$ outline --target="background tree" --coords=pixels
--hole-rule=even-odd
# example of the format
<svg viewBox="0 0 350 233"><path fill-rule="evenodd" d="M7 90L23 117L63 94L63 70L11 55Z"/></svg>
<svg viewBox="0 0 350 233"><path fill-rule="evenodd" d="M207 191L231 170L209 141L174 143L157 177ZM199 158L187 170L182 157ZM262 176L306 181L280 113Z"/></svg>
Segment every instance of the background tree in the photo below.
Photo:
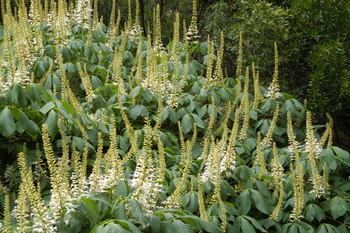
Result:
<svg viewBox="0 0 350 233"><path fill-rule="evenodd" d="M277 42L279 51L280 85L282 90L301 98L307 99L309 108L318 115L318 121L322 123L325 119L319 117L328 112L334 117L338 129L350 128L350 117L348 113L350 109L348 86L350 79L349 74L350 32L350 0L344 0L337 1L327 0L306 1L302 0L272 1L260 1L256 0L248 1L237 0L229 2L220 2L213 5L205 16L204 22L206 30L215 36L217 41L221 31L225 31L226 45L231 55L231 60L235 60L238 49L239 32L243 30L244 44L245 66L253 62L257 65L261 75L261 79L267 83L272 78L273 56L273 43ZM349 136L343 136L337 140L339 144L348 144L342 140Z"/></svg>

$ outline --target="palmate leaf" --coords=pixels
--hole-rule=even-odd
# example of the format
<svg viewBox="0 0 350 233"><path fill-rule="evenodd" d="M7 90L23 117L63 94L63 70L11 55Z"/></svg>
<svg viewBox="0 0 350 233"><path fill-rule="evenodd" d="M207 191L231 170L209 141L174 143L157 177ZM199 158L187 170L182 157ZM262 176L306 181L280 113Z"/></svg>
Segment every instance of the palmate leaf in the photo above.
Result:
<svg viewBox="0 0 350 233"><path fill-rule="evenodd" d="M3 136L8 137L15 132L16 128L16 124L15 124L13 116L11 110L7 107L6 107L1 111L0 116L0 131Z"/></svg>

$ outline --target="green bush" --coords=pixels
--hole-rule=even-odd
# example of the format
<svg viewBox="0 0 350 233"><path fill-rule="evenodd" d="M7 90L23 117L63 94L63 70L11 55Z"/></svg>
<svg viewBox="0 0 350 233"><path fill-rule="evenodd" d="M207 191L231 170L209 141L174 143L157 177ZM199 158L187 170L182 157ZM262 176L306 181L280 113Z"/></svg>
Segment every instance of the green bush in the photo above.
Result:
<svg viewBox="0 0 350 233"><path fill-rule="evenodd" d="M0 200L2 217L0 228L2 232L243 232L350 232L349 174L350 154L332 144L332 117L326 125L312 125L312 115L294 96L278 91L278 66L274 67L273 79L269 87L260 86L256 68L253 64L244 73L238 57L237 78L225 77L222 67L224 49L222 45L217 49L212 41L201 43L190 40L179 40L179 32L175 31L173 41L163 47L159 42L159 23L153 30L157 32L147 38L127 28L119 35L113 26L107 27L79 14L65 22L66 14L58 14L52 21L32 22L23 18L6 18L4 28L4 40L0 43L1 85L0 128L1 162ZM317 132L318 127L324 129L323 134ZM275 64L279 60L276 49Z"/></svg>
<svg viewBox="0 0 350 233"><path fill-rule="evenodd" d="M242 31L244 35L245 63L247 65L254 61L258 66L263 82L267 82L272 75L273 59L272 49L274 41L278 44L279 54L280 74L279 78L281 87L288 92L301 98L308 98L308 107L321 115L328 112L335 116L345 115L349 108L348 102L349 64L349 20L350 1L334 1L330 0L324 1L309 1L293 0L291 1L269 1L235 1L231 3L221 3L215 4L207 15L206 26L207 30L215 35L219 35L222 29L225 34L227 47L233 54L237 54L238 48L239 32Z"/></svg>

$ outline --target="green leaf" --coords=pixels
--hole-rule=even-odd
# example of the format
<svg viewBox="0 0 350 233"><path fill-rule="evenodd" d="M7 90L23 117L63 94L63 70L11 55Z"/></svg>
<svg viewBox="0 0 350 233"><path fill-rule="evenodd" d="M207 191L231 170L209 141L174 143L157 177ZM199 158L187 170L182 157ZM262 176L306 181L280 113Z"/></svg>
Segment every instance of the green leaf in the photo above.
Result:
<svg viewBox="0 0 350 233"><path fill-rule="evenodd" d="M152 232L157 233L159 233L161 229L161 219L160 217L155 215L151 215L150 218L150 225L152 229Z"/></svg>
<svg viewBox="0 0 350 233"><path fill-rule="evenodd" d="M8 137L13 134L16 130L16 125L13 118L11 110L7 107L5 107L0 114L0 131L3 136Z"/></svg>
<svg viewBox="0 0 350 233"><path fill-rule="evenodd" d="M126 184L125 181L123 181L123 180L119 182L116 188L116 196L122 196L126 197L128 194L128 189Z"/></svg>
<svg viewBox="0 0 350 233"><path fill-rule="evenodd" d="M149 116L149 112L146 106L142 105L137 105L133 107L130 110L130 117L134 120L139 116L145 117Z"/></svg>
<svg viewBox="0 0 350 233"><path fill-rule="evenodd" d="M205 124L203 120L199 118L200 117L195 114L191 114L194 120L194 124L195 122L198 128L199 127L203 129L205 128Z"/></svg>
<svg viewBox="0 0 350 233"><path fill-rule="evenodd" d="M77 148L81 151L83 151L86 145L90 148L94 150L94 149L91 144L82 138L74 136L72 136L72 140L75 144Z"/></svg>
<svg viewBox="0 0 350 233"><path fill-rule="evenodd" d="M286 113L287 111L291 111L289 112L294 113L295 111L295 106L292 100L286 100L284 104L283 105L280 110L282 113Z"/></svg>
<svg viewBox="0 0 350 233"><path fill-rule="evenodd" d="M141 115L141 105L137 105L133 107L130 109L130 110L129 114L130 118L134 120L139 116Z"/></svg>
<svg viewBox="0 0 350 233"><path fill-rule="evenodd" d="M250 223L250 222L243 218L241 218L241 226L242 232L247 233L256 233L255 229L254 228Z"/></svg>
<svg viewBox="0 0 350 233"><path fill-rule="evenodd" d="M199 82L195 82L192 87L192 90L194 94L198 94L199 91L201 87L200 88Z"/></svg>
<svg viewBox="0 0 350 233"><path fill-rule="evenodd" d="M238 207L238 211L241 215L245 215L250 211L251 207L251 196L249 190L250 189L247 189L241 193L236 200L236 204Z"/></svg>
<svg viewBox="0 0 350 233"><path fill-rule="evenodd" d="M162 114L162 122L163 122L168 118L169 114L169 108L167 107L163 107Z"/></svg>
<svg viewBox="0 0 350 233"><path fill-rule="evenodd" d="M48 112L53 108L55 107L55 104L51 101L47 103L42 107L41 107L39 111L44 114L48 114L46 113Z"/></svg>
<svg viewBox="0 0 350 233"><path fill-rule="evenodd" d="M96 224L99 217L100 210L94 201L89 198L83 198L78 201L79 205L80 204L78 208L76 213L77 215L77 219L80 220L84 219L85 217L89 222L91 227L92 226ZM80 216L83 215L85 216Z"/></svg>
<svg viewBox="0 0 350 233"><path fill-rule="evenodd" d="M260 192L256 190L250 189L251 194L254 201L254 203L258 210L262 212L262 213L269 214L269 212L267 208L266 199L262 196Z"/></svg>
<svg viewBox="0 0 350 233"><path fill-rule="evenodd" d="M191 130L193 126L191 116L190 118L190 114L187 114L182 118L181 123L182 131L185 135L186 134Z"/></svg>
<svg viewBox="0 0 350 233"><path fill-rule="evenodd" d="M142 95L143 97L148 103L151 102L152 98L153 100L153 95L151 93L148 88L143 88L143 91Z"/></svg>
<svg viewBox="0 0 350 233"><path fill-rule="evenodd" d="M61 49L60 47L59 51L62 55L63 59L68 60L71 58L72 54L72 53L69 48L68 48L65 46L61 46Z"/></svg>
<svg viewBox="0 0 350 233"><path fill-rule="evenodd" d="M349 152L346 151L338 147L334 146L332 148L336 155L343 159L347 160L350 159L350 157Z"/></svg>
<svg viewBox="0 0 350 233"><path fill-rule="evenodd" d="M199 113L198 111L198 115L200 118L204 118L203 117L206 113L207 109L207 105L205 105L201 107Z"/></svg>
<svg viewBox="0 0 350 233"><path fill-rule="evenodd" d="M262 122L262 124L260 128L260 132L263 133L261 134L265 136L267 133L271 124L271 120L269 119L264 119Z"/></svg>
<svg viewBox="0 0 350 233"><path fill-rule="evenodd" d="M126 233L131 232L127 230L122 227L121 225L113 223L112 221L110 224L109 222L106 226L99 228L101 227L95 228L97 229L94 231L92 232L97 233Z"/></svg>
<svg viewBox="0 0 350 233"><path fill-rule="evenodd" d="M142 221L145 221L145 217L144 216L143 211L140 205L136 200L132 199L128 199L128 201L135 216L136 217Z"/></svg>
<svg viewBox="0 0 350 233"><path fill-rule="evenodd" d="M194 232L191 228L191 226L187 224L186 224L180 220L176 220L178 219L174 220L173 221L173 226L174 232L179 233L190 233Z"/></svg>
<svg viewBox="0 0 350 233"><path fill-rule="evenodd" d="M119 202L117 202L111 210L111 215L115 218L121 220L125 220L126 218L126 209L125 202L123 201Z"/></svg>
<svg viewBox="0 0 350 233"><path fill-rule="evenodd" d="M176 124L178 122L179 118L175 110L174 110L170 108L169 111L169 117L172 123Z"/></svg>
<svg viewBox="0 0 350 233"><path fill-rule="evenodd" d="M118 223L124 228L128 230L133 233L141 233L141 231L133 224L129 221L125 220L121 220L117 219L119 220L114 220L114 222Z"/></svg>
<svg viewBox="0 0 350 233"><path fill-rule="evenodd" d="M274 100L270 99L266 99L266 100L263 105L262 105L260 109L264 111L263 112L267 113L270 109L275 109L275 104Z"/></svg>
<svg viewBox="0 0 350 233"><path fill-rule="evenodd" d="M332 217L336 219L339 217L343 216L347 211L348 208L349 210L349 204L343 198L339 197L335 197L331 200L330 205L330 209Z"/></svg>
<svg viewBox="0 0 350 233"><path fill-rule="evenodd" d="M161 231L159 232L166 233L177 233L177 232L173 230L173 225L171 220L167 220L167 221L161 223Z"/></svg>
<svg viewBox="0 0 350 233"><path fill-rule="evenodd" d="M250 110L249 113L249 117L254 120L256 121L258 118L258 112L254 110Z"/></svg>
<svg viewBox="0 0 350 233"><path fill-rule="evenodd" d="M29 135L33 137L34 138L36 138L37 134L40 130L38 126L32 121L30 120L24 112L20 111L21 117L21 122L23 127Z"/></svg>

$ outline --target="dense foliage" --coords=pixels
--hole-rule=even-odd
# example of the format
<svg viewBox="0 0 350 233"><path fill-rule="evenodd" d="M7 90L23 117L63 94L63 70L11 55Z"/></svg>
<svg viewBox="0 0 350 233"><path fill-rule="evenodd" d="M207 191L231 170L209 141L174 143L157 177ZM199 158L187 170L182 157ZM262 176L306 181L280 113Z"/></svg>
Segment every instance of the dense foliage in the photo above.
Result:
<svg viewBox="0 0 350 233"><path fill-rule="evenodd" d="M249 1L237 0L229 2L221 2L213 5L205 16L204 24L206 29L214 35L218 42L220 32L224 30L227 48L231 50L231 57L237 56L237 51L240 31L244 32L245 44L247 48L244 52L245 64L249 65L253 61L258 65L257 69L261 72L261 78L264 83L268 82L274 65L270 43L274 42L278 43L280 58L280 83L284 90L298 97L308 99L308 108L318 114L317 118L321 122L326 118L322 117L328 112L336 119L336 129L348 135L347 130L350 126L349 115L350 106L349 85L350 80L349 76L350 38L349 34L350 26L349 16L350 10L350 0L335 1L331 0L321 0L311 1L307 0L265 1L255 0ZM337 143L347 148L348 140L342 142L337 137Z"/></svg>
<svg viewBox="0 0 350 233"><path fill-rule="evenodd" d="M251 232L350 232L350 186L349 179L350 153L332 145L332 117L326 125L312 125L312 113L306 110L302 103L290 95L279 91L278 45L270 43L270 58L274 62L268 87L259 86L259 73L254 63L243 68L244 39L240 38L235 78L227 77L222 67L224 57L223 34L220 45L209 40L202 43L197 42L196 17L194 13L188 30L180 36L180 16L175 16L173 40L164 47L161 39L160 8L156 6L152 32L144 38L138 19L130 14L123 30L119 32L118 17L112 16L109 28L102 24L96 14L91 16L89 1L78 1L73 10L60 0L55 7L45 9L38 1L32 1L29 18L22 4L14 14L4 7L4 27L0 41L1 86L0 131L1 162L0 204L3 218L0 222L2 232ZM135 9L140 10L136 2Z"/></svg>

